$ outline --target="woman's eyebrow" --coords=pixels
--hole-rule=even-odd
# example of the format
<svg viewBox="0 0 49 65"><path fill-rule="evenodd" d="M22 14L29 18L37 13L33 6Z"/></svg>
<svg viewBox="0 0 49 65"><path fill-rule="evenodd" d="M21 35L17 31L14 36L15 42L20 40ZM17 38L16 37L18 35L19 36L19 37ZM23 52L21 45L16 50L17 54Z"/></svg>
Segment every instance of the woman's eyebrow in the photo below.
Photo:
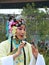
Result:
<svg viewBox="0 0 49 65"><path fill-rule="evenodd" d="M16 27L19 28L23 28L21 27Z"/></svg>

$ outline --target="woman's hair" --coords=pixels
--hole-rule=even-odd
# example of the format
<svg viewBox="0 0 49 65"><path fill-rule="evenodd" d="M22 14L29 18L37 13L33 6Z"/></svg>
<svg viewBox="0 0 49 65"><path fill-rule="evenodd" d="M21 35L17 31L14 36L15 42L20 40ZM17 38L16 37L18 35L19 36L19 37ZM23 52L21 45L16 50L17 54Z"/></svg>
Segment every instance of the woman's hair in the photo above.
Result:
<svg viewBox="0 0 49 65"><path fill-rule="evenodd" d="M10 21L15 17L11 16L9 17L9 21Z"/></svg>

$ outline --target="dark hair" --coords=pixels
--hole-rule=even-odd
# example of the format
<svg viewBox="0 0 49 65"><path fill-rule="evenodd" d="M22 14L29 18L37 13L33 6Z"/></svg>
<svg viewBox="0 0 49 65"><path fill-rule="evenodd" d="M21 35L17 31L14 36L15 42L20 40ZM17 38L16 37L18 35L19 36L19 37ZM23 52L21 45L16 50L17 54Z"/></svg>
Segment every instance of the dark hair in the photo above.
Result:
<svg viewBox="0 0 49 65"><path fill-rule="evenodd" d="M14 19L14 22L16 22L16 19Z"/></svg>
<svg viewBox="0 0 49 65"><path fill-rule="evenodd" d="M9 21L13 20L11 19L15 17L11 16L9 17Z"/></svg>

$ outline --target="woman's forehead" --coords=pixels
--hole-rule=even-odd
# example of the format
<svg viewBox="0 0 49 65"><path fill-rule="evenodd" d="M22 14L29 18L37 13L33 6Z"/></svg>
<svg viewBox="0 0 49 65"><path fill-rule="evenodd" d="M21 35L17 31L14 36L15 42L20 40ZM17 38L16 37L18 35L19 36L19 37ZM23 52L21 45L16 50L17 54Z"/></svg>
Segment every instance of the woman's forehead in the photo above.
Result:
<svg viewBox="0 0 49 65"><path fill-rule="evenodd" d="M26 28L26 26L24 25L19 26L21 27L17 27L20 28Z"/></svg>

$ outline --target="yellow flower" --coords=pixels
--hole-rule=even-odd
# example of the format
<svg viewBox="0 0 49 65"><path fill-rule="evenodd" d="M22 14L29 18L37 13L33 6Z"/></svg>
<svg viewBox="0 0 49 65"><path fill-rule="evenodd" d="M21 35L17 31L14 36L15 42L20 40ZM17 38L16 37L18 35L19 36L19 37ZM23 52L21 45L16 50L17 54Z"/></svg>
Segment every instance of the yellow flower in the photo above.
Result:
<svg viewBox="0 0 49 65"><path fill-rule="evenodd" d="M17 27L15 26L13 26L12 29L12 34L15 39L15 37Z"/></svg>

